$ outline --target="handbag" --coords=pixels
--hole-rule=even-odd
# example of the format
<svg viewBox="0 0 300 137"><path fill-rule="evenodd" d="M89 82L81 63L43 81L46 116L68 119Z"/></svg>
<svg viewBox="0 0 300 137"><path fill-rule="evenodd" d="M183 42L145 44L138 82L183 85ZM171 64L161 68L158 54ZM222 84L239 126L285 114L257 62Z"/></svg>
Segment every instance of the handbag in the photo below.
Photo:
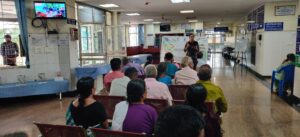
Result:
<svg viewBox="0 0 300 137"><path fill-rule="evenodd" d="M197 57L198 59L202 59L203 57L203 53L204 52L201 51L197 52Z"/></svg>

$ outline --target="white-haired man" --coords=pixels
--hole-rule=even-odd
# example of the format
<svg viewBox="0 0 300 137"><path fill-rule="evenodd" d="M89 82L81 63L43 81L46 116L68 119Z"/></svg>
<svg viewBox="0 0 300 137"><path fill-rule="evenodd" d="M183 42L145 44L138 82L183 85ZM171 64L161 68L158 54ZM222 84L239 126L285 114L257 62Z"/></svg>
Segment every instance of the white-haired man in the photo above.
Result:
<svg viewBox="0 0 300 137"><path fill-rule="evenodd" d="M191 85L196 83L199 79L197 75L197 72L192 68L194 68L194 64L192 59L190 59L192 58L187 56L183 58L181 63L182 69L183 70L181 70L177 72L176 71L175 78L175 84L178 85Z"/></svg>

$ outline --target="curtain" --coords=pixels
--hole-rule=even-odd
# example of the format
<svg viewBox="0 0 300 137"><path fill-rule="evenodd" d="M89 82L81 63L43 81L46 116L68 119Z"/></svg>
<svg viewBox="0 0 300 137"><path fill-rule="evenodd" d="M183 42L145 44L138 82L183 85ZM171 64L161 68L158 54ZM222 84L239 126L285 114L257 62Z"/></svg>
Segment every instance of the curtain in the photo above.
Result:
<svg viewBox="0 0 300 137"><path fill-rule="evenodd" d="M138 27L138 39L139 45L140 45L144 44L144 40L145 42L144 37L145 39L144 34L144 24L139 24Z"/></svg>
<svg viewBox="0 0 300 137"><path fill-rule="evenodd" d="M29 69L30 65L29 55L28 46L28 34L27 25L26 8L26 0L15 0L16 12L17 12L18 20L20 31L20 37L21 41L20 45L21 47L24 51L26 58L26 65Z"/></svg>

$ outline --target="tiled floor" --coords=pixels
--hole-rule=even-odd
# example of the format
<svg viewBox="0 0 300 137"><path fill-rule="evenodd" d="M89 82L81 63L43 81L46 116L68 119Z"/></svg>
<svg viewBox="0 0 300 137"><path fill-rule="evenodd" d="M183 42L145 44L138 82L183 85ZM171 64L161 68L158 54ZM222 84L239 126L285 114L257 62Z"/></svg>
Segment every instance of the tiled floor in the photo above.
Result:
<svg viewBox="0 0 300 137"><path fill-rule="evenodd" d="M232 68L232 63L225 62L218 56L216 56L214 61L214 75L212 81L219 85L223 90L229 104L229 111L222 116L223 122L222 126L225 131L224 137L299 137L300 133L300 113L296 111L277 96L270 94L269 89L259 81L250 73L237 67L234 72ZM31 100L10 104L0 105L0 136L4 134L20 131L26 132L31 137L36 137L39 133L36 127L31 123L34 121L46 123L61 124L65 124L65 111L69 104L72 98L64 98L61 103L57 98L45 98L47 99Z"/></svg>

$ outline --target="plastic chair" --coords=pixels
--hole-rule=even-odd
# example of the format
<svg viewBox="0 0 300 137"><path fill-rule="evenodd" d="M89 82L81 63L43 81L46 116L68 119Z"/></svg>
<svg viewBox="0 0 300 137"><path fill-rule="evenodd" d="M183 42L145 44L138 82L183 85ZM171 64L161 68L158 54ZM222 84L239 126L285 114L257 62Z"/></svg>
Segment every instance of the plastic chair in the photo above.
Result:
<svg viewBox="0 0 300 137"><path fill-rule="evenodd" d="M183 100L174 100L172 101L173 105L173 106L182 105L186 104L185 103L185 101Z"/></svg>
<svg viewBox="0 0 300 137"><path fill-rule="evenodd" d="M45 124L35 123L35 122L33 123L37 126L41 133L43 137L87 137L85 129L81 128L83 127L73 126L57 125Z"/></svg>
<svg viewBox="0 0 300 137"><path fill-rule="evenodd" d="M188 88L190 86L186 85L170 85L169 88L171 94L174 100L185 100L185 96Z"/></svg>
<svg viewBox="0 0 300 137"><path fill-rule="evenodd" d="M136 133L120 131L114 131L102 129L96 128L91 128L92 133L93 131L94 137L146 137L146 135L144 134Z"/></svg>
<svg viewBox="0 0 300 137"><path fill-rule="evenodd" d="M282 97L284 96L284 91L289 87L291 88L292 94L293 95L294 76L295 74L295 65L291 64L281 68L280 70L276 71L274 70L272 74L271 88L271 92L275 91L273 89L275 81L276 80L277 80L275 77L276 74L279 73L283 72L284 73L283 80L278 80L279 81L279 85L278 94L281 98Z"/></svg>
<svg viewBox="0 0 300 137"><path fill-rule="evenodd" d="M116 104L117 104L125 100L125 97L123 96L110 96L98 95L94 95L95 100L96 100L102 103L106 110L107 116L110 119L114 118L113 117L114 112Z"/></svg>
<svg viewBox="0 0 300 137"><path fill-rule="evenodd" d="M161 99L147 99L143 102L145 102L145 104L147 104L151 106L155 109L156 109L156 110L158 114L165 110L165 109L169 107L169 104L167 100Z"/></svg>

